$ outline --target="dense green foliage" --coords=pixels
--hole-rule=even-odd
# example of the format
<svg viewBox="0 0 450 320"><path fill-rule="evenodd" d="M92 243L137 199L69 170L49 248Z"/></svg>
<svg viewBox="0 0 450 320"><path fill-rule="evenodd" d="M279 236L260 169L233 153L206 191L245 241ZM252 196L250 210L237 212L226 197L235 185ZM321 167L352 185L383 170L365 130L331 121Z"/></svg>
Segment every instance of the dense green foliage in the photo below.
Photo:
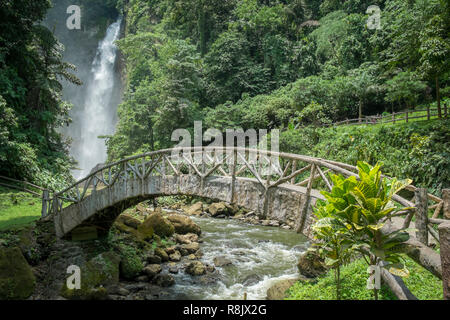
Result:
<svg viewBox="0 0 450 320"><path fill-rule="evenodd" d="M403 279L406 285L417 298L421 300L441 300L443 296L442 285L442 281L425 269L407 257L405 256L406 266L410 272L409 277ZM372 295L371 290L366 290L366 284L368 276L367 269L367 265L362 258L342 267L342 281L341 298L348 300L368 300L372 299ZM336 299L336 292L333 272L328 272L326 275L318 279L317 283L307 283L299 281L289 289L287 299L292 300L331 300ZM380 300L396 300L396 298L387 286L383 284L379 293Z"/></svg>
<svg viewBox="0 0 450 320"><path fill-rule="evenodd" d="M62 46L48 29L39 24L51 4L49 0L37 0L33 1L23 0L7 1L0 2L0 120L0 174L34 181L39 184L54 187L69 177L70 161L67 150L67 143L57 131L58 127L69 122L68 112L71 106L61 99L62 79L79 85L79 80L69 71L75 67L62 61Z"/></svg>
<svg viewBox="0 0 450 320"><path fill-rule="evenodd" d="M176 128L192 128L194 120L203 120L207 126L221 129L237 127L250 128L285 128L294 119L303 124L317 124L357 117L359 112L364 115L412 107L421 103L428 103L437 95L438 87L444 88L448 86L449 67L447 58L450 52L448 2L439 0L423 1L383 0L371 1L359 0L343 1L283 0L273 1L251 0L214 1L194 0L118 1L127 18L126 35L118 44L127 60L128 81L124 102L119 109L119 121L117 132L108 142L110 160L141 151L172 146L170 134ZM381 28L372 30L367 27L369 5L378 5L381 9ZM443 96L448 95L448 89L443 89Z"/></svg>
<svg viewBox="0 0 450 320"><path fill-rule="evenodd" d="M326 258L325 262L336 270L336 278L337 296L339 300L340 276L339 278L340 267L348 262L352 254L361 254L369 266L378 265L387 269L392 273L403 276L408 274L408 270L404 268L398 249L403 243L409 239L409 234L404 230L398 230L390 232L381 232L381 228L385 225L387 219L402 209L395 206L391 200L393 196L408 185L411 181L402 181L395 178L383 178L378 164L372 167L367 162L357 162L359 181L353 176L345 178L340 175L330 175L334 187L330 192L322 191L326 201L319 200L314 210L315 222L312 228L315 240L314 247L318 247L318 252ZM373 287L374 297L378 298L378 288ZM380 264L386 262L387 266Z"/></svg>
<svg viewBox="0 0 450 320"><path fill-rule="evenodd" d="M412 179L415 186L426 187L440 196L441 189L450 187L450 158L449 154L450 146L450 125L449 120L433 121L420 121L411 123L352 126L344 126L328 128L306 128L302 130L287 130L280 135L280 148L287 152L310 155L356 165L358 160L363 159L370 163L383 162L382 170L387 176L406 177Z"/></svg>

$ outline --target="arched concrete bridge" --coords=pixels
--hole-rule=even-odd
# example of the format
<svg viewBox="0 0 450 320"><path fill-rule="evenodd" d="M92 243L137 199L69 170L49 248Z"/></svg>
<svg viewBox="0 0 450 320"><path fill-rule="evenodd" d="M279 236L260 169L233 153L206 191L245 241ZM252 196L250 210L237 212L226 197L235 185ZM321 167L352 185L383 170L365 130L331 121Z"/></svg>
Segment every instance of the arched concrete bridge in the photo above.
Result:
<svg viewBox="0 0 450 320"><path fill-rule="evenodd" d="M93 225L101 231L107 231L120 213L127 208L144 200L155 197L171 195L193 195L230 202L256 212L261 218L277 220L281 222L295 221L297 231L309 236L310 232L312 205L319 199L324 199L319 190L332 188L332 184L326 175L329 172L358 177L356 167L333 161L299 155L241 148L205 147L169 149L147 153L131 157L104 166L73 185L55 194L50 202L49 212L53 214L57 237L64 237L80 226ZM405 207L413 207L414 203L397 195L392 199Z"/></svg>

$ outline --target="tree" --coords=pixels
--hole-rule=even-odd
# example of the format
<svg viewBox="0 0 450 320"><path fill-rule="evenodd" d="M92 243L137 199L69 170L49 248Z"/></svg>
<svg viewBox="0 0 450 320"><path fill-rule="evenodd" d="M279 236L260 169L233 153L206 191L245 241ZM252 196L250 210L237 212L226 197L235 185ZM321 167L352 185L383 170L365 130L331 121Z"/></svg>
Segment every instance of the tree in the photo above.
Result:
<svg viewBox="0 0 450 320"><path fill-rule="evenodd" d="M312 227L315 243L313 243L312 250L317 251L321 257L324 257L326 265L332 267L335 273L336 291L336 296L339 301L340 299L340 286L341 282L340 273L340 267L348 263L354 254L352 250L352 242L348 233L348 230L344 224L333 216L333 209L328 206L323 202L320 202L315 208L314 213L317 220Z"/></svg>
<svg viewBox="0 0 450 320"><path fill-rule="evenodd" d="M373 70L361 67L361 68L350 71L351 81L355 94L359 101L358 106L358 118L360 123L363 116L363 106L366 102L370 95L376 92L380 88L377 84L377 80L373 73Z"/></svg>
<svg viewBox="0 0 450 320"><path fill-rule="evenodd" d="M430 19L423 31L420 33L421 45L419 50L420 56L420 70L425 78L434 79L436 88L436 98L439 118L442 118L441 106L440 87L439 78L450 69L450 40L448 36L450 30L449 26L449 22L444 20L443 16L438 15ZM447 4L447 10L449 5Z"/></svg>
<svg viewBox="0 0 450 320"><path fill-rule="evenodd" d="M6 107L7 119L14 119L15 125L9 126L8 143L1 147L0 164L0 173L22 179L27 179L41 185L54 186L63 184L65 180L72 180L69 171L72 161L68 153L68 143L57 130L60 126L65 125L71 121L68 115L71 106L62 99L62 80L77 84L81 82L71 73L76 67L63 61L62 57L63 47L49 30L40 24L51 4L48 0L22 0L12 1L8 0L0 2L0 14L2 18L0 24L0 94L4 99ZM16 160L23 156L23 161ZM14 110L12 114L7 110Z"/></svg>
<svg viewBox="0 0 450 320"><path fill-rule="evenodd" d="M420 94L424 92L426 85L421 80L417 79L417 77L414 73L408 72L401 72L385 83L387 89L387 93L385 99L388 102L392 103L396 102L400 104L400 103L404 103L406 108L410 108L412 106L418 101Z"/></svg>

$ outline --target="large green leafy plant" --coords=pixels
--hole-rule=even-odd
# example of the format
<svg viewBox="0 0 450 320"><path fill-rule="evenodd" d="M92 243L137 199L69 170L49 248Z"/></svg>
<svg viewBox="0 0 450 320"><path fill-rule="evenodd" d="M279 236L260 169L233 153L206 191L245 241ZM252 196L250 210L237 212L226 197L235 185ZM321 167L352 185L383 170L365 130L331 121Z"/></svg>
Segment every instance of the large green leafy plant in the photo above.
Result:
<svg viewBox="0 0 450 320"><path fill-rule="evenodd" d="M359 181L355 176L347 178L337 175L332 175L333 187L331 192L322 192L327 201L319 202L315 210L317 220L313 228L315 236L318 241L316 245L324 251L329 252L327 248L334 247L338 244L341 251L345 249L362 255L369 265L380 265L381 261L387 262L384 267L388 267L390 272L399 275L407 275L408 273L402 262L402 258L397 249L401 244L410 238L406 230L397 230L389 232L381 230L387 220L400 209L393 204L392 197L411 182L410 181L384 178L382 177L379 163L373 167L364 162L358 162ZM334 263L340 264L346 261L337 255ZM377 289L374 289L374 295L377 300ZM347 253L343 257L348 257Z"/></svg>

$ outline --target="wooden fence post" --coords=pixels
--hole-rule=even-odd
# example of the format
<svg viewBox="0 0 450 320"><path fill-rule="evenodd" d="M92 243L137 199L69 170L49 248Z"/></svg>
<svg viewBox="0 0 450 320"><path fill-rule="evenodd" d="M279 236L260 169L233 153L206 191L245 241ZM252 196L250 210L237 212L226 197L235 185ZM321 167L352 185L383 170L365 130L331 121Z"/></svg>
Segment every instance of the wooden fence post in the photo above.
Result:
<svg viewBox="0 0 450 320"><path fill-rule="evenodd" d="M48 210L49 192L50 191L46 190L47 189L43 190L42 199L42 204L41 217L43 217L47 216Z"/></svg>
<svg viewBox="0 0 450 320"><path fill-rule="evenodd" d="M312 163L310 175L305 196L305 202L304 200L303 206L300 211L300 216L299 216L296 228L296 233L300 233L303 231L306 219L310 205L311 201L311 192L314 179L316 172L316 164Z"/></svg>
<svg viewBox="0 0 450 320"><path fill-rule="evenodd" d="M406 123L408 123L408 110L406 110L405 117Z"/></svg>
<svg viewBox="0 0 450 320"><path fill-rule="evenodd" d="M430 107L431 106L427 105L427 120L430 120L430 116L431 118L430 113Z"/></svg>
<svg viewBox="0 0 450 320"><path fill-rule="evenodd" d="M416 235L417 239L422 243L427 246L428 244L428 230L427 226L428 222L428 196L427 189L423 188L417 188L415 191L416 221L415 224L417 230Z"/></svg>
<svg viewBox="0 0 450 320"><path fill-rule="evenodd" d="M450 219L450 189L444 189L442 190L443 208L443 217L446 219Z"/></svg>
<svg viewBox="0 0 450 320"><path fill-rule="evenodd" d="M395 122L395 112L393 112L392 115L392 120L394 124Z"/></svg>
<svg viewBox="0 0 450 320"><path fill-rule="evenodd" d="M450 300L450 221L442 223L438 226L439 231L440 245L440 251L442 271L443 291L443 296L444 300Z"/></svg>

